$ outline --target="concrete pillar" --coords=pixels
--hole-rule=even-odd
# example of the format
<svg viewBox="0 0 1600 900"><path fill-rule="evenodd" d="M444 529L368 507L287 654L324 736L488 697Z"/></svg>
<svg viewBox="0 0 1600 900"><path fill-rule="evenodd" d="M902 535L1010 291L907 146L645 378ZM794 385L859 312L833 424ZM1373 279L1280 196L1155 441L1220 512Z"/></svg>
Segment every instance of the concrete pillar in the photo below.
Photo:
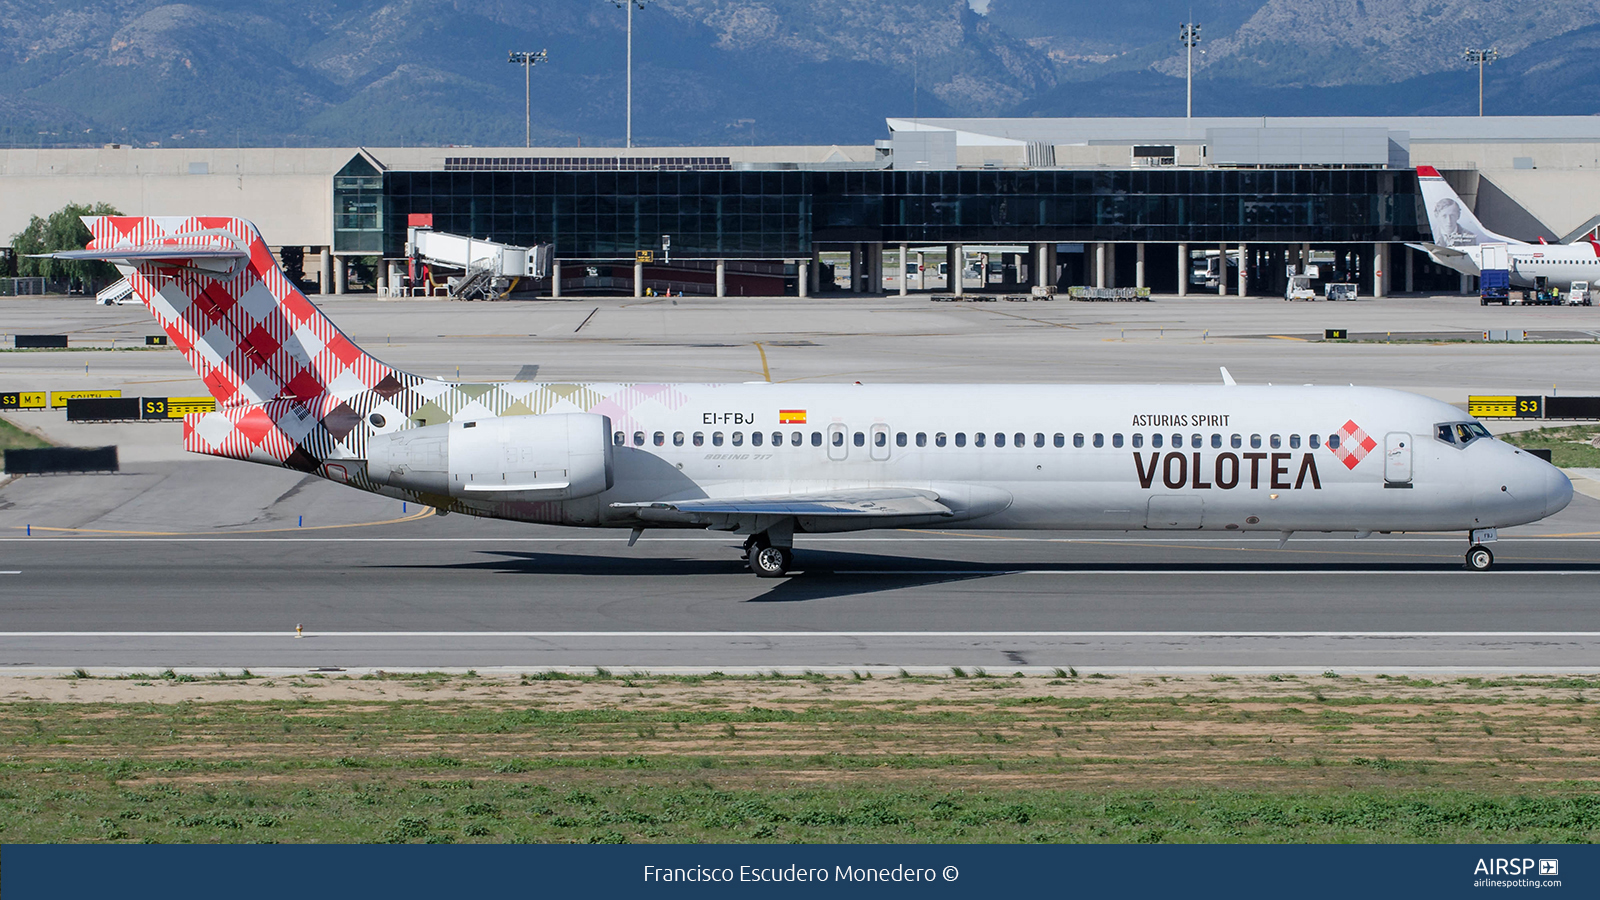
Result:
<svg viewBox="0 0 1600 900"><path fill-rule="evenodd" d="M810 282L812 294L821 294L821 268L820 255L818 251L813 250L810 262Z"/></svg>
<svg viewBox="0 0 1600 900"><path fill-rule="evenodd" d="M330 295L333 282L333 266L331 253L328 247L320 248L319 293L323 295Z"/></svg>
<svg viewBox="0 0 1600 900"><path fill-rule="evenodd" d="M867 247L868 257L867 270L869 278L867 288L867 293L878 294L883 292L883 243L869 243Z"/></svg>
<svg viewBox="0 0 1600 900"><path fill-rule="evenodd" d="M1375 243L1374 248L1373 297L1382 298L1387 296L1388 266L1388 253L1389 245L1385 243Z"/></svg>
<svg viewBox="0 0 1600 900"><path fill-rule="evenodd" d="M797 262L797 291L799 297L804 298L809 297L809 286L810 282L809 271L809 260L802 259Z"/></svg>
<svg viewBox="0 0 1600 900"><path fill-rule="evenodd" d="M633 297L642 297L644 289L643 263L636 261L633 268Z"/></svg>
<svg viewBox="0 0 1600 900"><path fill-rule="evenodd" d="M908 244L902 242L899 246L899 288L898 292L900 296L908 296L909 269L909 251Z"/></svg>
<svg viewBox="0 0 1600 900"><path fill-rule="evenodd" d="M1460 273L1459 292L1462 295L1469 295L1471 292L1470 276L1465 273Z"/></svg>
<svg viewBox="0 0 1600 900"><path fill-rule="evenodd" d="M1178 284L1177 293L1179 297L1187 296L1192 265L1188 243L1179 243L1177 247L1178 259Z"/></svg>
<svg viewBox="0 0 1600 900"><path fill-rule="evenodd" d="M1218 284L1217 288L1219 296L1225 296L1227 293L1227 274L1228 248L1226 243L1218 244L1219 254Z"/></svg>
<svg viewBox="0 0 1600 900"><path fill-rule="evenodd" d="M1311 246L1309 242L1301 244L1300 255L1300 267L1297 274L1305 274L1310 263L1311 253Z"/></svg>
<svg viewBox="0 0 1600 900"><path fill-rule="evenodd" d="M850 259L849 263L850 273L850 293L856 293L860 292L862 280L861 269L864 257L860 244L852 243L850 247Z"/></svg>
<svg viewBox="0 0 1600 900"><path fill-rule="evenodd" d="M1136 246L1135 281L1135 288L1146 288L1146 245L1142 242L1138 242Z"/></svg>
<svg viewBox="0 0 1600 900"><path fill-rule="evenodd" d="M1405 280L1405 292L1409 294L1414 292L1414 273L1416 262L1416 254L1408 247L1402 247L1402 252L1406 263Z"/></svg>
<svg viewBox="0 0 1600 900"><path fill-rule="evenodd" d="M375 274L377 295L380 297L384 297L388 296L388 278L387 267L380 263Z"/></svg>
<svg viewBox="0 0 1600 900"><path fill-rule="evenodd" d="M1249 252L1247 244L1241 243L1239 247L1239 260L1237 284L1237 297L1246 297L1249 266Z"/></svg>
<svg viewBox="0 0 1600 900"><path fill-rule="evenodd" d="M726 296L726 277L725 260L720 258L716 260L715 269L715 296L719 298Z"/></svg>
<svg viewBox="0 0 1600 900"><path fill-rule="evenodd" d="M342 257L333 257L334 279L334 293L337 295L344 295L346 288L346 260Z"/></svg>
<svg viewBox="0 0 1600 900"><path fill-rule="evenodd" d="M1046 244L1046 285L1054 286L1059 283L1059 270L1058 247L1054 242Z"/></svg>
<svg viewBox="0 0 1600 900"><path fill-rule="evenodd" d="M561 264L558 259L552 259L551 264L551 297L558 300L561 296L561 281L562 275Z"/></svg>
<svg viewBox="0 0 1600 900"><path fill-rule="evenodd" d="M1095 288L1107 288L1107 255L1106 244L1102 242L1096 242L1094 246L1095 260Z"/></svg>
<svg viewBox="0 0 1600 900"><path fill-rule="evenodd" d="M950 245L947 255L947 284L956 296L964 296L964 285L962 275L965 259L964 246L959 244Z"/></svg>

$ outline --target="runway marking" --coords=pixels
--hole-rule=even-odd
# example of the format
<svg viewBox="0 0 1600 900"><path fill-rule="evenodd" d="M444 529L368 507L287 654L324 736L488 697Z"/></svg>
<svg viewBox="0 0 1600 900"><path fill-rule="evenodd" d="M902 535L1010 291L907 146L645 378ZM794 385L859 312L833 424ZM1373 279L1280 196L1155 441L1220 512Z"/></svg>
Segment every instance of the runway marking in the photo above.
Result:
<svg viewBox="0 0 1600 900"><path fill-rule="evenodd" d="M833 570L828 574L839 575L913 576L981 575L989 577L1011 575L1051 575L1066 576L1099 575L1183 576L1210 575L1231 577L1253 575L1282 577L1313 575L1368 575L1401 576L1482 575L1487 574L1468 570L1440 569L1409 570L1395 569L1303 569L1293 568L1271 569L1172 569L1127 567L1111 569L921 569ZM1492 573L1500 575L1550 575L1565 576L1598 574L1593 570L1564 571L1544 570Z"/></svg>
<svg viewBox="0 0 1600 900"><path fill-rule="evenodd" d="M995 638L1373 638L1533 638L1600 639L1600 632L1500 631L1438 631L1416 632L1353 631L326 631L305 630L304 637L459 638L515 637L534 638ZM0 632L0 638L135 638L150 637L193 638L223 637L296 639L293 629L280 631L64 631Z"/></svg>
<svg viewBox="0 0 1600 900"><path fill-rule="evenodd" d="M286 528L242 530L228 534L253 534L344 529L411 522L436 515L437 510L431 507L424 507L418 513L392 519L369 522ZM43 526L9 526L14 530L27 528L48 532L135 536L165 538L204 535L211 532L178 532L126 531ZM114 538L83 538L77 540L117 540ZM192 540L213 540L216 538L192 538Z"/></svg>
<svg viewBox="0 0 1600 900"><path fill-rule="evenodd" d="M768 383L772 382L767 359L762 342L758 341L754 343L760 355L764 380Z"/></svg>
<svg viewBox="0 0 1600 900"><path fill-rule="evenodd" d="M206 532L147 532L57 528L51 531L90 534L147 536L153 537L0 537L0 542L34 542L63 541L192 543L211 541L267 542L310 542L517 543L626 544L627 537L526 537L504 536L451 537L313 538L234 538L230 535L286 531L293 532L397 523L426 517L420 513L399 519L342 525L214 533ZM1195 549L1216 549L1196 539L1120 538L1039 538L1006 536L892 537L815 537L807 535L804 544L911 543L971 543L996 540L1053 544L1157 545L1180 544ZM694 543L736 545L727 537L649 537L648 533L638 544L663 543ZM1498 543L1529 543L1558 538L1561 543L1600 543L1600 538L1581 538L1564 535L1531 535L1516 537L1502 537ZM1367 539L1369 545L1395 546L1410 543L1465 543L1456 538L1405 537L1390 539ZM1277 538L1219 538L1211 542L1221 548L1245 542L1278 544ZM1351 544L1351 538L1296 538L1292 544L1327 543ZM36 531L46 530L45 526L34 526ZM25 526L8 526L18 530ZM1283 552L1296 552L1286 547Z"/></svg>
<svg viewBox="0 0 1600 900"><path fill-rule="evenodd" d="M1294 336L1273 334L1274 335L1266 335L1271 338L1289 341L1305 342L1309 339Z"/></svg>
<svg viewBox="0 0 1600 900"><path fill-rule="evenodd" d="M5 571L0 571L0 575L18 575L22 574L20 570L9 570Z"/></svg>

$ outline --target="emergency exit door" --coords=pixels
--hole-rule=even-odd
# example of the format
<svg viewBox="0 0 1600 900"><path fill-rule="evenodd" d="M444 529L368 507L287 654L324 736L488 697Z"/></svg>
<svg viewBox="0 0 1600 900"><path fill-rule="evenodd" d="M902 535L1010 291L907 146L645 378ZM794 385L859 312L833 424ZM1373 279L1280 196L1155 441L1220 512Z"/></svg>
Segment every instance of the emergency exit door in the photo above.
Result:
<svg viewBox="0 0 1600 900"><path fill-rule="evenodd" d="M1385 485L1389 487L1411 487L1413 475L1413 436L1408 433L1393 432L1386 435L1384 466Z"/></svg>

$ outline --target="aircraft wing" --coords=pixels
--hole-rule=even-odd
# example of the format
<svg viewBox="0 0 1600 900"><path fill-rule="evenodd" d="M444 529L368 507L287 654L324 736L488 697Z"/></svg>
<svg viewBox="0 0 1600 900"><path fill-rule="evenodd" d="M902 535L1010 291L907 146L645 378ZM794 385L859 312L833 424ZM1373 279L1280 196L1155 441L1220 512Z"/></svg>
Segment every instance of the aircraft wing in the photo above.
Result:
<svg viewBox="0 0 1600 900"><path fill-rule="evenodd" d="M714 516L743 515L816 517L886 518L924 516L950 517L956 514L931 491L897 488L863 488L854 490L757 497L711 498L611 504L612 508L625 509L656 510L694 515Z"/></svg>

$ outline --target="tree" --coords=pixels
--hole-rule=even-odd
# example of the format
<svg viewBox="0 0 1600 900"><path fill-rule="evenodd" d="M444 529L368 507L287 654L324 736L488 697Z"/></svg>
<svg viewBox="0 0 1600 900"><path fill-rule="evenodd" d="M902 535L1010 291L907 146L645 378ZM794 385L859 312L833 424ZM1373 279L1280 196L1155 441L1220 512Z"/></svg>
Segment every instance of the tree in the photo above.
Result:
<svg viewBox="0 0 1600 900"><path fill-rule="evenodd" d="M80 204L69 204L45 218L32 216L28 225L22 232L13 236L12 245L17 258L18 275L27 276L42 276L48 279L72 279L86 283L116 278L116 268L108 263L92 261L70 261L29 258L29 254L49 253L57 251L85 249L92 236L79 217L88 216L121 215L115 208L105 203L98 203L91 207Z"/></svg>

